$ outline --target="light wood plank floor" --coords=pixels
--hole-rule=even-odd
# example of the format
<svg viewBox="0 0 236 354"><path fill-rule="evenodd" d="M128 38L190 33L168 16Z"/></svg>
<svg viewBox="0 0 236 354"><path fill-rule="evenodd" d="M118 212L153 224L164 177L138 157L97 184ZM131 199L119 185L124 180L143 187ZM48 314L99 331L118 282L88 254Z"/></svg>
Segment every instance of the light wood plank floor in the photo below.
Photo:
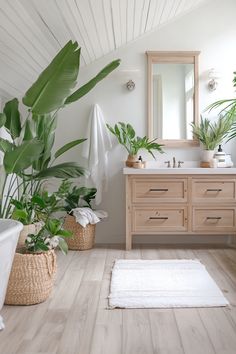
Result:
<svg viewBox="0 0 236 354"><path fill-rule="evenodd" d="M120 247L110 246L108 247L97 247L90 251L78 252L69 252L68 256L58 255L58 274L56 286L54 292L49 300L39 305L24 307L5 306L2 311L6 326L5 330L0 333L0 354L7 354L176 354L236 354L236 250L232 249L180 248L173 249L141 246L129 251L125 251ZM230 302L231 306L227 308L175 309L157 309L107 310L107 297L109 290L110 273L113 263L116 258L170 259L189 259L198 258L205 264L209 272Z"/></svg>

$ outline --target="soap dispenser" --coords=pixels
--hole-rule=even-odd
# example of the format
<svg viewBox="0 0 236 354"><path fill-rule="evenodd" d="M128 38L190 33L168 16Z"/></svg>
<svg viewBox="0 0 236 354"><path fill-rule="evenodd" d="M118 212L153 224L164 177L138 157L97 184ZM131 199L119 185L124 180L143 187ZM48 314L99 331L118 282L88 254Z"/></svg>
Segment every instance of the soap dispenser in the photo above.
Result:
<svg viewBox="0 0 236 354"><path fill-rule="evenodd" d="M214 157L217 161L217 166L220 167L226 167L226 155L224 151L223 152L222 148L220 144L218 150L215 154Z"/></svg>

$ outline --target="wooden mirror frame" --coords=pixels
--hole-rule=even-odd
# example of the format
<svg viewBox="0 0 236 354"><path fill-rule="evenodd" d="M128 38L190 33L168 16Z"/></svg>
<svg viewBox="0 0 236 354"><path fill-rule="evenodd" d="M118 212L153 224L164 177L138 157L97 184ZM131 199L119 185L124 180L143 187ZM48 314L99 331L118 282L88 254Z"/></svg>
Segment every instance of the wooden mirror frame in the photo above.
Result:
<svg viewBox="0 0 236 354"><path fill-rule="evenodd" d="M151 139L155 138L153 135L153 83L152 76L153 74L152 65L156 63L173 63L194 64L194 123L198 123L199 119L199 87L198 80L199 82L198 73L198 58L201 51L147 51L148 69L148 127L148 137ZM194 138L192 140L182 139L158 139L158 143L163 144L168 147L176 147L195 146L199 146L199 141Z"/></svg>

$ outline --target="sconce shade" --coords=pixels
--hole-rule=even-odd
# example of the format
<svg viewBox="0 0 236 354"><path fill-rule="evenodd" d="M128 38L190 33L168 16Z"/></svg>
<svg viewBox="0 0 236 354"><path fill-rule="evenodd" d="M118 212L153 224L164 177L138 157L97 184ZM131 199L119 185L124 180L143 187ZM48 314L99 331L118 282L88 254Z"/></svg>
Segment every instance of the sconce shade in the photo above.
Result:
<svg viewBox="0 0 236 354"><path fill-rule="evenodd" d="M135 89L135 85L134 81L130 79L126 84L127 89L130 91L134 90Z"/></svg>
<svg viewBox="0 0 236 354"><path fill-rule="evenodd" d="M208 89L211 91L215 91L218 85L218 80L219 80L221 76L220 73L213 68L209 70L209 72L208 76L210 80L208 83Z"/></svg>

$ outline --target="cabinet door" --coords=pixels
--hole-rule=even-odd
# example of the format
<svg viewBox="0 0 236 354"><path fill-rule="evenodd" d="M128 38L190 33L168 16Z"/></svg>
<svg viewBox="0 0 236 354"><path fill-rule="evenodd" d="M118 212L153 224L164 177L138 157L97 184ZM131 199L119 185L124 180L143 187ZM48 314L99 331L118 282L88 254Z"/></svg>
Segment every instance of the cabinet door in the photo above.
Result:
<svg viewBox="0 0 236 354"><path fill-rule="evenodd" d="M142 232L147 233L151 232L155 233L167 231L169 232L182 231L187 231L187 207L168 207L159 206L153 207L144 207L134 207L132 211L132 217L133 223L132 228L134 232Z"/></svg>
<svg viewBox="0 0 236 354"><path fill-rule="evenodd" d="M210 180L204 179L193 179L192 184L192 198L193 202L211 202L215 203L236 202L235 193L235 179L214 179Z"/></svg>
<svg viewBox="0 0 236 354"><path fill-rule="evenodd" d="M187 202L187 179L170 179L148 178L141 178L139 179L134 179L132 182L132 201L135 203L145 203L172 202L176 203L181 202Z"/></svg>
<svg viewBox="0 0 236 354"><path fill-rule="evenodd" d="M226 234L235 230L235 207L227 207L223 208L211 207L208 208L204 207L193 207L193 231L205 231L214 233L215 232L222 232Z"/></svg>

